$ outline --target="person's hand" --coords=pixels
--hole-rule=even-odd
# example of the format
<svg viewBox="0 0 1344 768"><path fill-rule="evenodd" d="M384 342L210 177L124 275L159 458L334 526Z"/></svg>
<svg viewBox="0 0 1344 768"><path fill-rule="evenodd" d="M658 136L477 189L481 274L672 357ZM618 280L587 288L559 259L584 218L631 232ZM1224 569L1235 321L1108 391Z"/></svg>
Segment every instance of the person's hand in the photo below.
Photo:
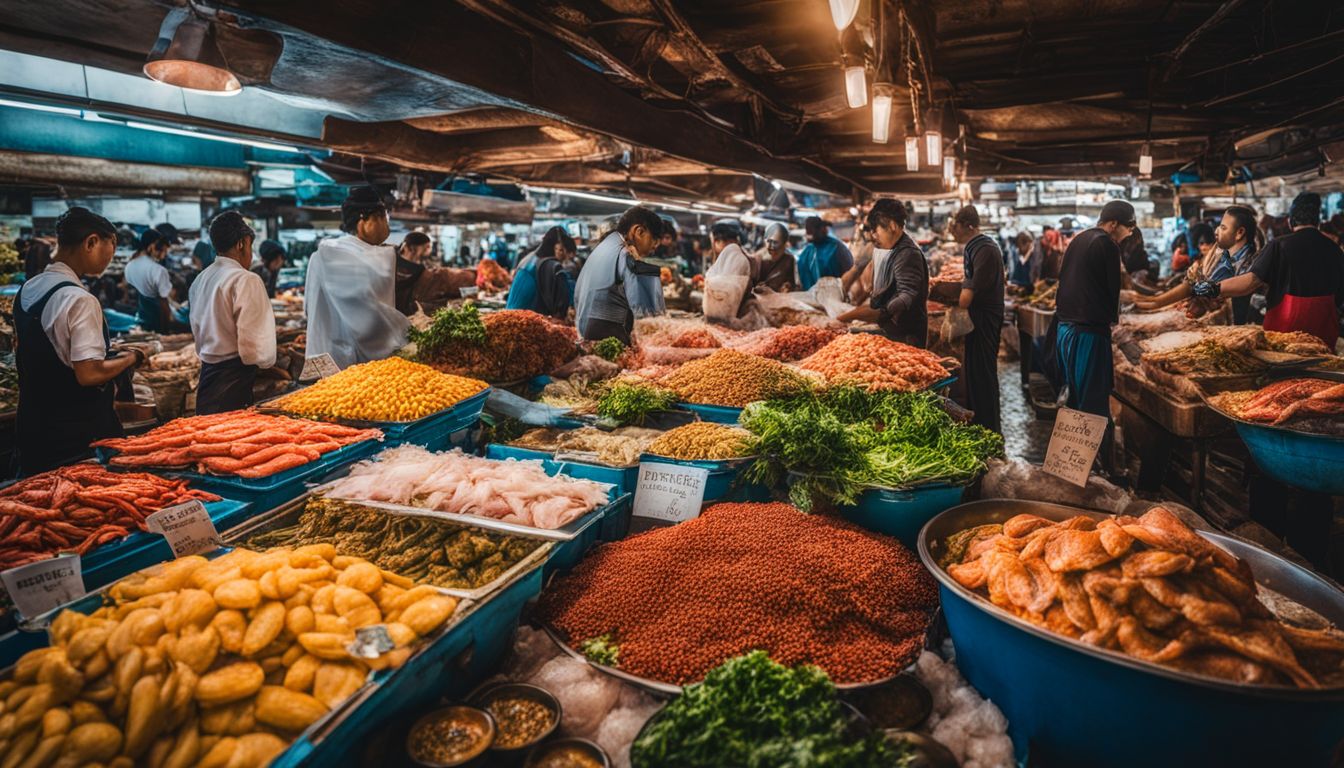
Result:
<svg viewBox="0 0 1344 768"><path fill-rule="evenodd" d="M1200 298L1215 299L1219 297L1221 293L1221 287L1219 283L1205 280L1202 280L1192 284L1191 291L1193 295Z"/></svg>
<svg viewBox="0 0 1344 768"><path fill-rule="evenodd" d="M117 350L120 353L128 353L132 355L136 358L135 367L143 366L154 352L150 345L139 343L126 343L119 346Z"/></svg>

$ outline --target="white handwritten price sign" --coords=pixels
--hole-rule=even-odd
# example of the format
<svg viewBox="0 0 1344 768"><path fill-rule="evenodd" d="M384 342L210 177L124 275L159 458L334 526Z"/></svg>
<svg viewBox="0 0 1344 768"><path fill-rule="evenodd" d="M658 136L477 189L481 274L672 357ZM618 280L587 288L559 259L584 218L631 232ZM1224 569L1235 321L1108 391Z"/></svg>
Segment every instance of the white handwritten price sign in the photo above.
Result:
<svg viewBox="0 0 1344 768"><path fill-rule="evenodd" d="M706 468L656 462L640 462L632 515L666 522L677 523L699 516L709 472Z"/></svg>
<svg viewBox="0 0 1344 768"><path fill-rule="evenodd" d="M1062 478L1080 487L1085 487L1108 426L1108 421L1106 417L1061 407L1058 411L1053 431L1043 466L1044 471Z"/></svg>
<svg viewBox="0 0 1344 768"><path fill-rule="evenodd" d="M176 558L198 554L214 549L219 543L218 533L204 505L199 501L194 500L186 503L165 508L147 516L146 523L148 530L164 534Z"/></svg>
<svg viewBox="0 0 1344 768"><path fill-rule="evenodd" d="M85 591L82 579L80 556L72 552L52 558L16 567L0 573L0 578L20 615L26 619L31 619L83 596Z"/></svg>
<svg viewBox="0 0 1344 768"><path fill-rule="evenodd" d="M305 382L328 377L341 371L329 353L323 353L317 356L306 358L303 369L300 375L300 380Z"/></svg>

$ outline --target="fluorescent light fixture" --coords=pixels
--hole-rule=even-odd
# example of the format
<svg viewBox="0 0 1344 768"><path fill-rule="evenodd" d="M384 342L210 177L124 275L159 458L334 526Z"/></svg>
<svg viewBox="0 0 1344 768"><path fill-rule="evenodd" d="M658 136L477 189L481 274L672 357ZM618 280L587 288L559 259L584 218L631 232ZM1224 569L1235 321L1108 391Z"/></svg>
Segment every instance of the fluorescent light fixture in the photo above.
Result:
<svg viewBox="0 0 1344 768"><path fill-rule="evenodd" d="M618 197L576 190L525 185L524 189L530 192L543 193L627 206L643 205L651 207L694 213L704 213L714 209L736 213L739 209L715 202L695 202L687 205L665 202Z"/></svg>
<svg viewBox="0 0 1344 768"><path fill-rule="evenodd" d="M872 108L872 115L873 121L872 136L873 142L884 144L888 142L892 109L893 98L890 92L880 86L875 86Z"/></svg>
<svg viewBox="0 0 1344 768"><path fill-rule="evenodd" d="M860 0L829 0L829 5L834 25L838 31L844 31L853 21L859 8Z"/></svg>
<svg viewBox="0 0 1344 768"><path fill-rule="evenodd" d="M847 100L849 108L861 108L868 102L865 69L862 65L854 65L843 68Z"/></svg>
<svg viewBox="0 0 1344 768"><path fill-rule="evenodd" d="M297 153L302 151L299 147L243 138L217 135L134 121L126 121L124 125L131 128L183 136L200 139L249 146L262 149L284 152Z"/></svg>
<svg viewBox="0 0 1344 768"><path fill-rule="evenodd" d="M906 170L912 172L919 171L919 146L920 140L918 136L913 133L905 137L905 154Z"/></svg>
<svg viewBox="0 0 1344 768"><path fill-rule="evenodd" d="M69 108L44 105L32 103L0 99L0 106L8 107L60 114L78 117L81 115L81 110Z"/></svg>
<svg viewBox="0 0 1344 768"><path fill-rule="evenodd" d="M935 130L927 130L924 135L926 148L926 162L928 166L936 167L940 165L942 160L942 138L939 132Z"/></svg>
<svg viewBox="0 0 1344 768"><path fill-rule="evenodd" d="M1150 178L1153 170L1153 158L1150 144L1146 141L1142 146L1139 161L1139 174L1141 178Z"/></svg>

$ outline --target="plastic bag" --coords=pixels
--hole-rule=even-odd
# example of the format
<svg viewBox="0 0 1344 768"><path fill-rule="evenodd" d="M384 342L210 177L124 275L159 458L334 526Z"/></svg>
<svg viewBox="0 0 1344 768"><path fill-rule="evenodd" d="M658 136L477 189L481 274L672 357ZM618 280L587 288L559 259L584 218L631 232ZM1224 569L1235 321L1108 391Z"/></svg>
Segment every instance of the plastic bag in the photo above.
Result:
<svg viewBox="0 0 1344 768"><path fill-rule="evenodd" d="M703 312L706 319L727 322L736 317L737 312L750 281L750 277L739 275L710 275L706 277L704 292Z"/></svg>
<svg viewBox="0 0 1344 768"><path fill-rule="evenodd" d="M940 332L942 340L946 343L969 334L975 328L967 310L957 307L952 307L946 312Z"/></svg>

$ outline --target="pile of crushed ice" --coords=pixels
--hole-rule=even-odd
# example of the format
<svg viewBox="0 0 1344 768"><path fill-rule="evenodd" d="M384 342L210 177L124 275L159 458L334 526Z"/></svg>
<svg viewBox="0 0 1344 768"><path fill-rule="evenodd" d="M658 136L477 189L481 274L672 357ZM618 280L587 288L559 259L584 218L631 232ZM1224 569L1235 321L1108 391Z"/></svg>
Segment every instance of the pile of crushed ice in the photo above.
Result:
<svg viewBox="0 0 1344 768"><path fill-rule="evenodd" d="M914 675L932 693L933 709L929 719L919 728L950 749L963 768L1009 768L1015 765L1012 743L1006 732L1007 720L995 704L981 697L977 691L963 679L953 662L944 660L937 654L926 650L915 663ZM950 642L947 649L950 655Z"/></svg>

